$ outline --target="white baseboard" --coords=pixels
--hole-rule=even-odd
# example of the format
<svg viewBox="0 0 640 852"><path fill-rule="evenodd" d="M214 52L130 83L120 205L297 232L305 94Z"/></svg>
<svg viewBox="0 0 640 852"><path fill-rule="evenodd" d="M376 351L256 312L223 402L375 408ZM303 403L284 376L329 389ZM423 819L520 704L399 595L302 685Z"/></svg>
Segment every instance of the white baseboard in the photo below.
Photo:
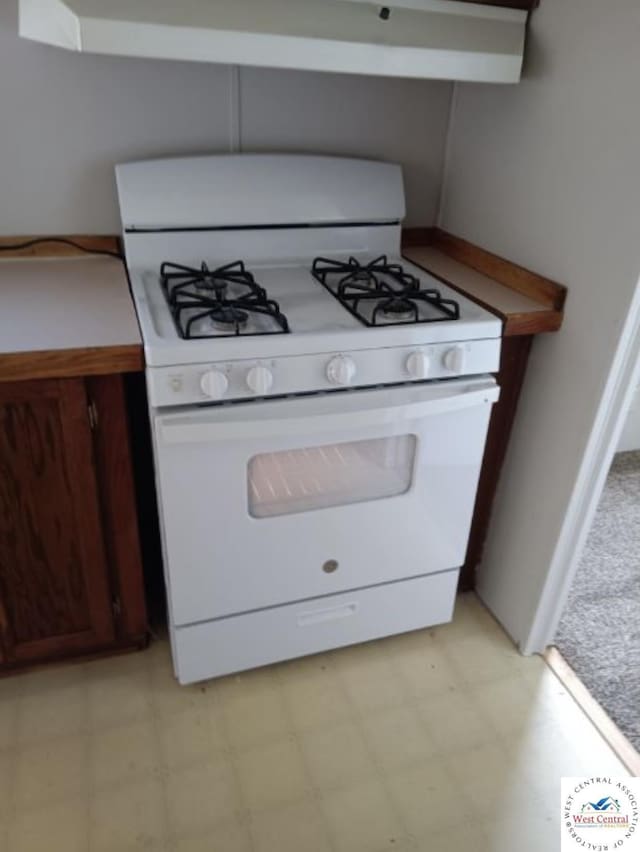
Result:
<svg viewBox="0 0 640 852"><path fill-rule="evenodd" d="M617 448L617 452L640 450L640 388L638 388L633 398Z"/></svg>

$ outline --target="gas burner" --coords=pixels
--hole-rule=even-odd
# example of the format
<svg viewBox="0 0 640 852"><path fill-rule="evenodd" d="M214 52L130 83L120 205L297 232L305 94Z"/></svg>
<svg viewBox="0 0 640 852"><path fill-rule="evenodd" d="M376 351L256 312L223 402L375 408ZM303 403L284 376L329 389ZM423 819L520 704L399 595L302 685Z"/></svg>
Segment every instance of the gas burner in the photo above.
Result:
<svg viewBox="0 0 640 852"><path fill-rule="evenodd" d="M215 272L211 272L204 261L201 266L201 276L195 279L194 283L196 290L208 292L209 291L219 291L222 293L226 292L228 285L228 281L222 278L217 278Z"/></svg>
<svg viewBox="0 0 640 852"><path fill-rule="evenodd" d="M266 299L266 293L256 283L252 274L246 270L242 261L237 261L211 270L206 262L202 262L199 269L166 262L162 264L160 271L161 278L167 294L174 302L183 296L199 297L204 295L223 296L230 290L237 296L251 292L260 291Z"/></svg>
<svg viewBox="0 0 640 852"><path fill-rule="evenodd" d="M364 269L360 269L353 273L352 277L354 281L363 281L369 284L375 283L376 280L374 275L368 270Z"/></svg>
<svg viewBox="0 0 640 852"><path fill-rule="evenodd" d="M367 326L399 325L459 319L459 305L453 300L443 298L436 288L423 288L418 278L405 270L399 263L390 263L384 255L363 265L351 256L347 262L319 257L313 261L312 271L314 276L350 313Z"/></svg>
<svg viewBox="0 0 640 852"><path fill-rule="evenodd" d="M313 273L318 279L336 294L333 288L337 289L337 294L341 296L361 292L370 292L385 288L402 290L411 289L419 289L419 280L403 270L400 264L388 263L387 256L383 255L364 265L351 256L346 262L323 258L316 258L313 263Z"/></svg>
<svg viewBox="0 0 640 852"><path fill-rule="evenodd" d="M364 288L366 290L376 289L379 285L379 281L371 270L367 269L357 269L355 272L349 273L341 279L339 286L344 288L350 286L356 289Z"/></svg>
<svg viewBox="0 0 640 852"><path fill-rule="evenodd" d="M192 339L289 333L287 318L281 313L278 303L268 297L266 292L255 280L241 260L212 269L203 261L199 269L166 262L161 265L160 272L161 284L177 329L183 339Z"/></svg>
<svg viewBox="0 0 640 852"><path fill-rule="evenodd" d="M384 318L394 322L404 322L412 320L415 321L418 319L418 312L416 304L409 299L395 297L380 303L374 310L374 314L381 313Z"/></svg>
<svg viewBox="0 0 640 852"><path fill-rule="evenodd" d="M215 327L223 329L235 328L236 326L241 329L247 325L249 316L247 312L231 306L222 306L218 308L215 308L209 312L209 317Z"/></svg>

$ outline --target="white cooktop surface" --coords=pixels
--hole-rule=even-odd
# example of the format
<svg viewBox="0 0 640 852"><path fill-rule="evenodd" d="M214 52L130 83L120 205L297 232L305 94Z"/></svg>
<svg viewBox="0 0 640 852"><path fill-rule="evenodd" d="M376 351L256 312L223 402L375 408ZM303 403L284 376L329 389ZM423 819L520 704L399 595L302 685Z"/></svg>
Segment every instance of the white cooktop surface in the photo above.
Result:
<svg viewBox="0 0 640 852"><path fill-rule="evenodd" d="M221 359L277 357L281 355L326 352L450 341L495 338L501 335L501 324L498 318L418 268L398 258L391 258L420 279L422 286L437 289L443 297L454 299L460 307L460 319L372 328L366 326L350 313L311 273L311 262L286 265L247 265L258 283L265 288L269 297L276 300L288 320L291 333L256 336L227 336L208 339L184 340L179 335L167 304L157 269L131 271L131 282L143 333L147 362L150 366L207 362ZM357 257L362 263L372 257Z"/></svg>

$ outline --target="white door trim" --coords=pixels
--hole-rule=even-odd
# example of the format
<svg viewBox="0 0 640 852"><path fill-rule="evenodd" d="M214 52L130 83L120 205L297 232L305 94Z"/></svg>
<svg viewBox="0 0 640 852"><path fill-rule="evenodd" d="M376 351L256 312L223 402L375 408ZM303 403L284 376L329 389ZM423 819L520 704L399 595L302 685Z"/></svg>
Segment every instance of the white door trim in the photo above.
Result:
<svg viewBox="0 0 640 852"><path fill-rule="evenodd" d="M553 642L594 516L609 469L640 374L640 280L634 294L627 319L623 328L614 361L604 389L596 419L568 508L530 631L521 644L522 654L541 653Z"/></svg>

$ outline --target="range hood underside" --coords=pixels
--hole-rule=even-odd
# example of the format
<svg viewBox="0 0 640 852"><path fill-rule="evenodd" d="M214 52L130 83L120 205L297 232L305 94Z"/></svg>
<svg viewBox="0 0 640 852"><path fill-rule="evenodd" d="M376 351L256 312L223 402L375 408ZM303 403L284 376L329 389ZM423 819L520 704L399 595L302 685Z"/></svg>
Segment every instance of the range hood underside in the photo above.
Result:
<svg viewBox="0 0 640 852"><path fill-rule="evenodd" d="M490 82L516 82L520 79L527 12L445 0L390 0L388 18L381 17L382 5L361 0L181 0L180 4L165 0L20 0L20 36L80 52L270 67L316 70L376 75Z"/></svg>

